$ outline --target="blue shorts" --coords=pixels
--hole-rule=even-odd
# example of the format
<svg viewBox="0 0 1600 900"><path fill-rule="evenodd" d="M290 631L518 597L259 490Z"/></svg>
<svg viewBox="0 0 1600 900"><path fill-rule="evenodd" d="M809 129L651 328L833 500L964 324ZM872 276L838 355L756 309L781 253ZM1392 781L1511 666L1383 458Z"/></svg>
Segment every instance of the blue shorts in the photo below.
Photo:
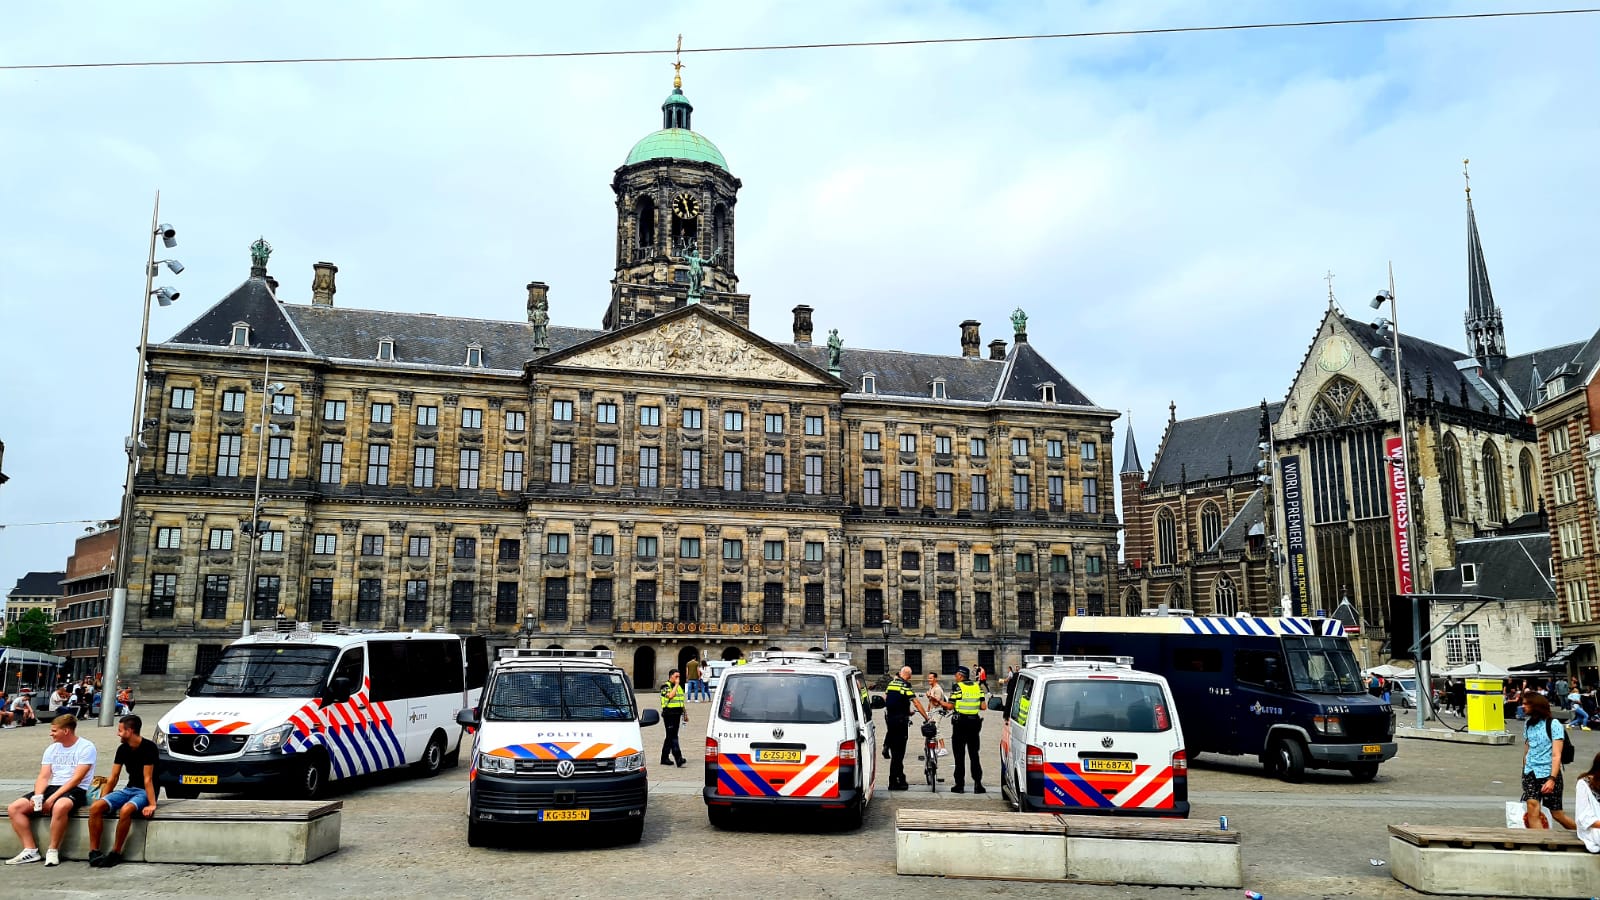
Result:
<svg viewBox="0 0 1600 900"><path fill-rule="evenodd" d="M142 812L143 808L149 805L149 800L145 789L139 788L126 787L106 795L101 798L107 803L111 814L117 814L122 806L131 802L136 812Z"/></svg>

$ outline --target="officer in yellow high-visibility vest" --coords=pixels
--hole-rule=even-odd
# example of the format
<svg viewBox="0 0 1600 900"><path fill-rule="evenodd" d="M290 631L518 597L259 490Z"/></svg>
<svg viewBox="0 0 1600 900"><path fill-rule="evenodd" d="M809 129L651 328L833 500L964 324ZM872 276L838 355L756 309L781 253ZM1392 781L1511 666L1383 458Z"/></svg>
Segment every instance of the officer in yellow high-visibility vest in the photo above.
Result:
<svg viewBox="0 0 1600 900"><path fill-rule="evenodd" d="M679 767L685 766L686 762L679 743L679 730L681 725L687 721L685 702L685 691L681 684L681 676L678 669L673 669L669 672L668 681L663 683L660 693L660 703L665 735L660 761L662 765L674 764Z"/></svg>
<svg viewBox="0 0 1600 900"><path fill-rule="evenodd" d="M980 743L982 692L980 686L971 680L971 672L965 665L957 668L955 681L948 705L955 715L952 727L953 753L955 772L952 793L964 793L965 764L969 759L975 794L987 793L982 783L982 769L980 759Z"/></svg>

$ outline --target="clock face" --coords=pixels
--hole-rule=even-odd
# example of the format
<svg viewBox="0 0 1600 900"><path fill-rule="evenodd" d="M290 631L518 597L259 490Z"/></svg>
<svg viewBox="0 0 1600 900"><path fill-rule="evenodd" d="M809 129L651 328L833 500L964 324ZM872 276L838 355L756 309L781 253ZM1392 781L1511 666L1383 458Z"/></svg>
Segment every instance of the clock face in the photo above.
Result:
<svg viewBox="0 0 1600 900"><path fill-rule="evenodd" d="M1349 341L1342 337L1333 337L1324 344L1318 359L1318 365L1323 371L1332 373L1340 371L1348 365L1352 358L1352 349Z"/></svg>
<svg viewBox="0 0 1600 900"><path fill-rule="evenodd" d="M673 211L679 218L688 219L698 218L699 212L699 204L695 197L687 192L677 194L673 202Z"/></svg>

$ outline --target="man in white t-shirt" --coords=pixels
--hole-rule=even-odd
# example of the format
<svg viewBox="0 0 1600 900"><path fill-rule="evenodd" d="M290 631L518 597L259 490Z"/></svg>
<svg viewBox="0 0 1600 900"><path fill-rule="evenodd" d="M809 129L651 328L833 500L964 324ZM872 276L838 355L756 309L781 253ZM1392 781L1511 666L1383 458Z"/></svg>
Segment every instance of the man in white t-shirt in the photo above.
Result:
<svg viewBox="0 0 1600 900"><path fill-rule="evenodd" d="M8 816L23 848L19 854L7 861L5 865L18 865L44 860L47 867L59 865L59 850L73 810L87 805L86 791L83 786L94 771L97 755L93 743L76 735L77 718L65 713L51 722L51 736L54 741L44 752L40 772L33 789L8 805ZM42 858L32 833L30 816L50 816L50 846Z"/></svg>

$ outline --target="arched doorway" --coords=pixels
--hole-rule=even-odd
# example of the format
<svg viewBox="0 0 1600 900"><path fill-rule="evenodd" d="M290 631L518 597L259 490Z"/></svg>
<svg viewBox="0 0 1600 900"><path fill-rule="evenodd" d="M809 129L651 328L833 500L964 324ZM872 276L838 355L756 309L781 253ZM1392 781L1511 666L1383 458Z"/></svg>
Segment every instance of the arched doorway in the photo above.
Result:
<svg viewBox="0 0 1600 900"><path fill-rule="evenodd" d="M691 659L700 659L700 654L697 648L690 646L686 646L679 650L677 657L677 668L681 671L686 671L687 664Z"/></svg>
<svg viewBox="0 0 1600 900"><path fill-rule="evenodd" d="M564 649L561 645L557 644L548 645L546 649L553 650L560 650Z"/></svg>
<svg viewBox="0 0 1600 900"><path fill-rule="evenodd" d="M734 646L730 646L725 648L721 655L722 659L728 661L734 661L743 657L743 652L741 648Z"/></svg>
<svg viewBox="0 0 1600 900"><path fill-rule="evenodd" d="M652 690L656 684L656 652L652 646L640 646L635 650L633 664L633 679L636 690Z"/></svg>
<svg viewBox="0 0 1600 900"><path fill-rule="evenodd" d="M768 648L767 647L767 652L774 653L779 653L783 652L782 647L773 646Z"/></svg>
<svg viewBox="0 0 1600 900"><path fill-rule="evenodd" d="M820 647L810 647L807 652L820 653L826 652Z"/></svg>
<svg viewBox="0 0 1600 900"><path fill-rule="evenodd" d="M591 649L598 651L608 651L611 649L604 645L596 645Z"/></svg>

